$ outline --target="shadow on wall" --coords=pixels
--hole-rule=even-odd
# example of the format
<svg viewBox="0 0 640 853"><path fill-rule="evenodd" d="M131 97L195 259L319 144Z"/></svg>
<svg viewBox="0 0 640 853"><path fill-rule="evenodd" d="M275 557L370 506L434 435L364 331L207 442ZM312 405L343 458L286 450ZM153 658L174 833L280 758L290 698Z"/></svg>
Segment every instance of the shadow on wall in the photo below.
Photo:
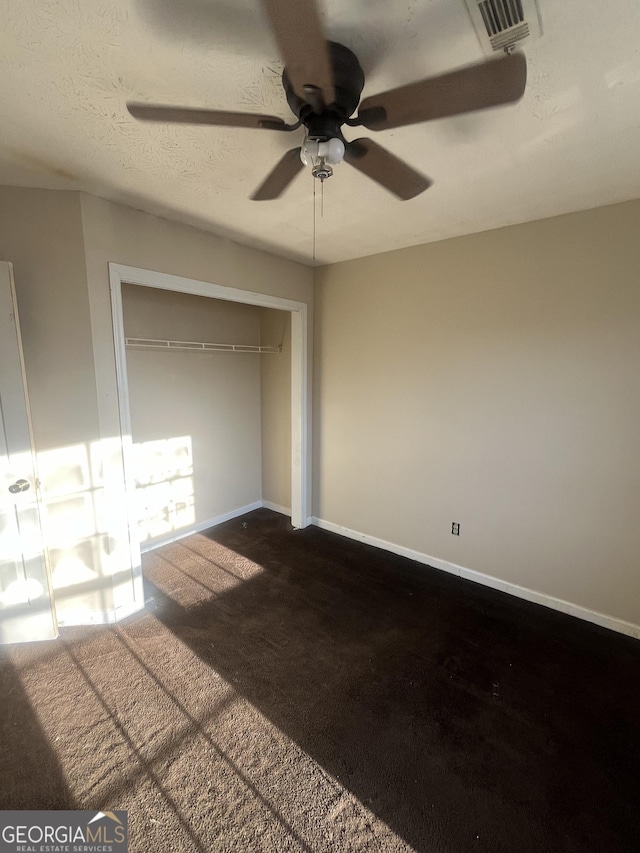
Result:
<svg viewBox="0 0 640 853"><path fill-rule="evenodd" d="M168 535L174 532L191 527L195 522L195 499L194 495L192 441L190 435L143 442L134 444L132 449L133 467L136 490L136 516L138 520L138 535L141 543Z"/></svg>
<svg viewBox="0 0 640 853"><path fill-rule="evenodd" d="M79 444L39 452L37 456L40 489L38 505L41 520L38 525L34 491L28 492L32 503L28 508L34 522L27 528L20 522L20 527L6 513L0 531L0 606L4 609L28 606L35 610L47 600L43 582L29 576L29 561L40 564L43 545L47 555L57 612L61 623L96 621L97 614L113 610L120 602L131 599L131 558L128 531L127 504L122 481L121 442L119 438Z"/></svg>
<svg viewBox="0 0 640 853"><path fill-rule="evenodd" d="M98 614L113 611L120 601L118 587L125 602L131 597L131 560L126 499L120 482L113 472L121 473L120 440L116 439L47 450L38 454L38 470L41 483L40 513L43 539L48 555L56 610L61 624L84 624L100 620ZM195 517L191 436L181 436L133 445L132 454L137 497L133 512L139 520L138 535L141 543L194 525ZM16 556L22 554L23 561L38 560L41 547L40 533L34 520L34 531L18 531L11 518L0 516L0 609L6 614L28 607L32 611L46 601L44 586L32 577L22 576L15 569Z"/></svg>
<svg viewBox="0 0 640 853"><path fill-rule="evenodd" d="M130 564L128 541L115 532L122 521L121 512L114 512L114 496L111 492L113 471L121 451L121 442L117 439L48 450L37 454L38 470L42 485L41 515L44 543L49 555L53 588L57 602L61 602L67 597L65 591L86 584L96 586L96 581L105 576L111 577ZM83 610L88 608L96 610L106 609L107 602L102 599L79 601L68 605L66 615L81 619Z"/></svg>

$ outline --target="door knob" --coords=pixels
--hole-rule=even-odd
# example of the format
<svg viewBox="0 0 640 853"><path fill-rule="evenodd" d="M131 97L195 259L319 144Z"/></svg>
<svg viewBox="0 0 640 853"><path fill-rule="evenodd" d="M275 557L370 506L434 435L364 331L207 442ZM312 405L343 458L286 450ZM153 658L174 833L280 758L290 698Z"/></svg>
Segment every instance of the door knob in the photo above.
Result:
<svg viewBox="0 0 640 853"><path fill-rule="evenodd" d="M15 483L11 485L8 489L10 493L15 494L26 491L31 487L28 481L24 479L18 479Z"/></svg>

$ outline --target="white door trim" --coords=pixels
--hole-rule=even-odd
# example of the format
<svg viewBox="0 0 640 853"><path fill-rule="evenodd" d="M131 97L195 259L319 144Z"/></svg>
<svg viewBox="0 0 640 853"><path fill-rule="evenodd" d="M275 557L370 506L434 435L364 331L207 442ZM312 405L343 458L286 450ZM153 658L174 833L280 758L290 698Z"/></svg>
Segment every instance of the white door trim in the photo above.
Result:
<svg viewBox="0 0 640 853"><path fill-rule="evenodd" d="M309 343L308 308L306 303L164 273L109 262L109 273L115 350L116 380L118 393L120 426L122 439L125 480L130 510L130 527L138 522L131 517L135 487L131 471L130 457L131 445L131 426L122 298L122 284L127 283L208 297L291 312L291 415L292 419L291 448L292 456L291 463L292 491L291 522L294 527L301 528L310 525L311 479L311 404L308 378L309 364L308 347ZM140 557L136 536L131 538L133 565L139 564Z"/></svg>

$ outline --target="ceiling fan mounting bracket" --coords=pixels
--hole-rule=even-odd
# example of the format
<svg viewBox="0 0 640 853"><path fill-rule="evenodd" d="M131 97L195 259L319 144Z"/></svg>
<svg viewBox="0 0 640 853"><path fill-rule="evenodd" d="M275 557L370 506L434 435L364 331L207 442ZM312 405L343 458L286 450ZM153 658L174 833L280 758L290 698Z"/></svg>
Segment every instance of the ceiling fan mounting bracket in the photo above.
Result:
<svg viewBox="0 0 640 853"><path fill-rule="evenodd" d="M355 54L339 42L327 42L332 71L335 94L334 102L327 105L312 103L299 97L294 90L285 67L282 77L282 82L288 103L292 111L307 130L310 137L320 139L341 138L341 127L355 111L359 103L365 80L364 73Z"/></svg>

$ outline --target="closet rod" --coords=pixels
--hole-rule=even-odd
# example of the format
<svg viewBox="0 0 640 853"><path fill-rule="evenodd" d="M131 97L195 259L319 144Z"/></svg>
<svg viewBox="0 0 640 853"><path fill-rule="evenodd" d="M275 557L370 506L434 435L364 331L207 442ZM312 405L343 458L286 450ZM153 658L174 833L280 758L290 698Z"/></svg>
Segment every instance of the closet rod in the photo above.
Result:
<svg viewBox="0 0 640 853"><path fill-rule="evenodd" d="M196 351L212 351L262 353L278 353L282 352L282 346L271 346L228 344L201 342L163 340L159 339L125 338L125 343L128 348L174 349Z"/></svg>

